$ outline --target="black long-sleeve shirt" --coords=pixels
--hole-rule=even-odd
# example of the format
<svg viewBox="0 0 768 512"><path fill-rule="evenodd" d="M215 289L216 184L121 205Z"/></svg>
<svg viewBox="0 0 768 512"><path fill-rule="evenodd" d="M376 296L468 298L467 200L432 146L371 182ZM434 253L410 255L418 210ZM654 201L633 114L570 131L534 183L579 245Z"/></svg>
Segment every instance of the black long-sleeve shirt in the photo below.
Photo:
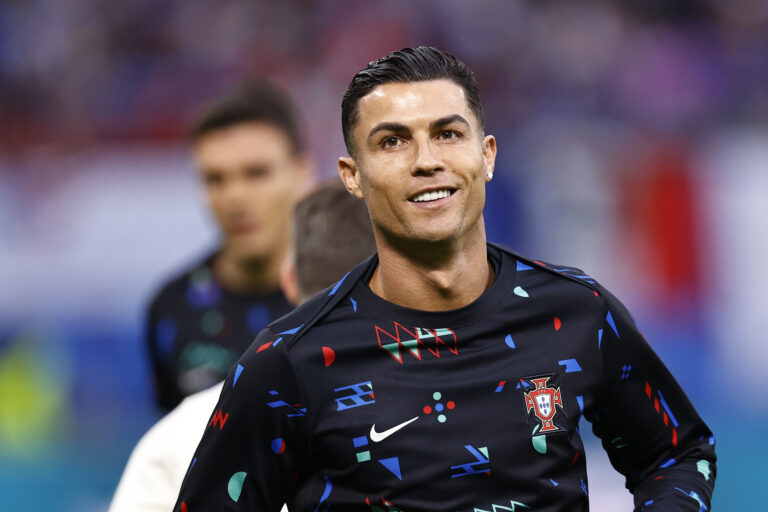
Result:
<svg viewBox="0 0 768 512"><path fill-rule="evenodd" d="M708 511L716 472L713 436L670 373L650 348L621 303L589 277L576 270L529 261L491 243L488 253L496 274L493 285L476 301L456 311L426 312L395 306L372 293L367 284L378 261L375 256L352 271L339 283L264 330L231 371L183 485L175 510L185 512L216 511L277 511L285 501L291 510L312 511L587 511L588 489L584 448L577 428L582 415L591 422L615 468L624 474L638 511Z"/></svg>
<svg viewBox="0 0 768 512"><path fill-rule="evenodd" d="M148 309L146 323L146 342L152 369L153 386L157 403L164 411L172 410L183 398L223 380L227 372L248 347L254 336L270 322L289 312L292 308L279 289L254 294L237 294L223 288L214 277L211 266L214 255L212 255L166 283L152 300Z"/></svg>

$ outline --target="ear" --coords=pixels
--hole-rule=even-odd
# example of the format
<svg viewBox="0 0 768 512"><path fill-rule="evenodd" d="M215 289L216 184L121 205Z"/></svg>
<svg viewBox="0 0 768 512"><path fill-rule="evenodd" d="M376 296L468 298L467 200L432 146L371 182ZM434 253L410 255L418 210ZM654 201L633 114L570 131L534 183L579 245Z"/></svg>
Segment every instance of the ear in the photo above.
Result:
<svg viewBox="0 0 768 512"><path fill-rule="evenodd" d="M364 198L360 185L360 177L356 162L352 157L340 157L338 161L338 173L344 185L349 193L361 199Z"/></svg>
<svg viewBox="0 0 768 512"><path fill-rule="evenodd" d="M492 135L486 135L482 142L482 147L484 163L486 174L486 182L488 182L492 179L495 166L495 161L497 150L495 137Z"/></svg>
<svg viewBox="0 0 768 512"><path fill-rule="evenodd" d="M294 305L298 305L300 296L296 271L294 254L290 254L284 261L280 269L280 286L287 300Z"/></svg>

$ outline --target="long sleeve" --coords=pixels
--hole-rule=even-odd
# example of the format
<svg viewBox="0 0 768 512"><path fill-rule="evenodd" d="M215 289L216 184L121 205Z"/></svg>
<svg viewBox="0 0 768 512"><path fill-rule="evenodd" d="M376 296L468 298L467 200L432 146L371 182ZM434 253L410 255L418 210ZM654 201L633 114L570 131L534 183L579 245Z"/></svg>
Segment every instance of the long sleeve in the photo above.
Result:
<svg viewBox="0 0 768 512"><path fill-rule="evenodd" d="M674 378L645 340L625 307L607 291L601 290L605 300L604 320L600 335L600 347L603 359L603 386L600 402L591 418L595 434L600 437L614 467L626 476L627 486L634 496L636 511L709 511L716 473L714 437Z"/></svg>
<svg viewBox="0 0 768 512"><path fill-rule="evenodd" d="M110 505L109 512L166 512L175 501L178 490L178 481L174 487L174 476L171 470L172 453L168 441L174 442L179 436L180 432L173 432L170 436L159 433L165 428L159 423L141 439L132 452Z"/></svg>
<svg viewBox="0 0 768 512"><path fill-rule="evenodd" d="M171 354L164 351L157 334L162 329L162 321L158 312L158 303L160 299L158 295L148 307L145 322L145 340L147 352L149 356L151 368L152 387L157 405L164 411L169 411L181 400L175 396L173 384L171 380L172 371L169 367Z"/></svg>
<svg viewBox="0 0 768 512"><path fill-rule="evenodd" d="M209 420L212 410L220 395L221 385L217 385L186 398L178 407L161 419L144 434L131 453L110 506L109 512L166 512L171 509L177 498L182 481L187 471L189 463Z"/></svg>
<svg viewBox="0 0 768 512"><path fill-rule="evenodd" d="M277 512L292 493L293 482L298 475L308 447L308 429L307 410L289 360L285 342L275 333L265 329L228 374L222 392L192 461L182 486L174 511L192 512L211 511L240 511Z"/></svg>

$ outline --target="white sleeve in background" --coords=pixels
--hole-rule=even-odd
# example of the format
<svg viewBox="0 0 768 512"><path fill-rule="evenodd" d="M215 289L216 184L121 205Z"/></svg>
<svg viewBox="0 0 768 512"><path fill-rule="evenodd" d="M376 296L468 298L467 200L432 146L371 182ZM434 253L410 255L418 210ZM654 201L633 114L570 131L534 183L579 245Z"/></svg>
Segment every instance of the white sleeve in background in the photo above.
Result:
<svg viewBox="0 0 768 512"><path fill-rule="evenodd" d="M181 403L148 430L133 449L123 473L108 512L168 512L173 508L183 479L221 391L222 384L218 384L210 388L185 398Z"/></svg>
<svg viewBox="0 0 768 512"><path fill-rule="evenodd" d="M184 477L219 397L223 382L208 389L189 396L148 430L133 449L123 473L108 512L170 512L175 504ZM288 511L284 505L283 511Z"/></svg>

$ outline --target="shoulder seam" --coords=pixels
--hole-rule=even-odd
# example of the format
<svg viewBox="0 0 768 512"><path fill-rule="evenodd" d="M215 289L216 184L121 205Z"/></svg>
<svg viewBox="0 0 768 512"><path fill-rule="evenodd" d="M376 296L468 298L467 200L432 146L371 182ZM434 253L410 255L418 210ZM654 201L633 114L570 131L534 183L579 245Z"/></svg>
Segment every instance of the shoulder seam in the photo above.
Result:
<svg viewBox="0 0 768 512"><path fill-rule="evenodd" d="M315 306L315 310L310 312L306 320L295 334L287 343L286 348L292 348L295 343L303 336L305 332L326 315L347 296L356 282L372 262L378 257L376 253L350 271L336 283L322 291L325 295L319 303Z"/></svg>
<svg viewBox="0 0 768 512"><path fill-rule="evenodd" d="M534 260L524 256L503 245L489 242L489 245L509 254L518 260L540 270L545 271L553 275L565 278L600 293L596 280L590 277L593 282L591 283L568 274L564 271L560 271L556 269L550 268L545 264L537 260Z"/></svg>

